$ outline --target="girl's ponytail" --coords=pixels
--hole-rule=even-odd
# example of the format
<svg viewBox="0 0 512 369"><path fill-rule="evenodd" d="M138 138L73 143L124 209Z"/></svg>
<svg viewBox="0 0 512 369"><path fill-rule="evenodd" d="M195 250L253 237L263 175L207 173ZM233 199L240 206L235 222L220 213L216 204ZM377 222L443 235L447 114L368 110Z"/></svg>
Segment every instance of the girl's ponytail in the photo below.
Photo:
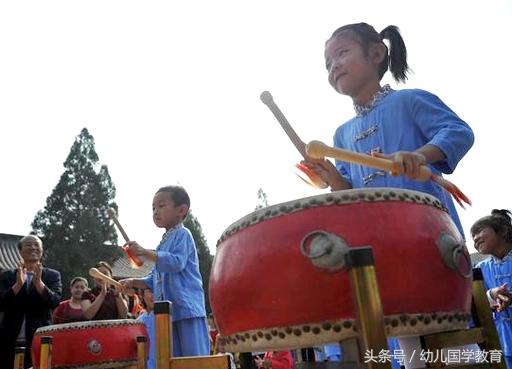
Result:
<svg viewBox="0 0 512 369"><path fill-rule="evenodd" d="M382 40L385 39L389 41L390 48L389 53L381 63L379 71L380 79L382 77L388 68L397 82L405 82L410 69L407 63L407 53L405 44L400 34L398 27L390 25L385 28L379 33Z"/></svg>

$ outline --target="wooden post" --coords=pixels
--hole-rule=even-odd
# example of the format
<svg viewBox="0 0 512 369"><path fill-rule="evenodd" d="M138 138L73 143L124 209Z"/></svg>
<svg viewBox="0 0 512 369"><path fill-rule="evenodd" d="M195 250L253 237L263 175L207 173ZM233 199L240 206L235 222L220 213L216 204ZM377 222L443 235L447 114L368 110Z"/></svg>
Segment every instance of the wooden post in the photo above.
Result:
<svg viewBox="0 0 512 369"><path fill-rule="evenodd" d="M491 363L494 368L499 369L506 369L507 367L497 332L489 302L486 295L486 291L483 280L483 275L480 268L473 268L473 275L472 289L473 299L473 307L476 314L475 320L475 325L480 326L484 336L484 348L486 351L495 350L501 350L502 354L501 361L500 363Z"/></svg>
<svg viewBox="0 0 512 369"><path fill-rule="evenodd" d="M345 256L345 261L349 275L353 302L358 333L359 346L361 351L360 356L365 356L364 361L362 360L370 369L392 369L391 360L379 360L378 356L382 352L389 352L385 330L383 310L375 271L373 253L371 247L361 247L359 248L352 248Z"/></svg>
<svg viewBox="0 0 512 369"><path fill-rule="evenodd" d="M138 336L136 337L137 347L137 369L146 369L147 355L147 348L146 350L147 338L144 336Z"/></svg>
<svg viewBox="0 0 512 369"><path fill-rule="evenodd" d="M16 347L15 350L15 354L14 365L13 369L24 369L24 359L26 347Z"/></svg>
<svg viewBox="0 0 512 369"><path fill-rule="evenodd" d="M154 311L156 323L156 369L170 369L170 362L172 355L172 340L171 342L172 334L172 305L170 301L163 301L154 303Z"/></svg>
<svg viewBox="0 0 512 369"><path fill-rule="evenodd" d="M41 337L40 356L40 369L51 369L51 358L52 344L53 338L50 336L43 336Z"/></svg>

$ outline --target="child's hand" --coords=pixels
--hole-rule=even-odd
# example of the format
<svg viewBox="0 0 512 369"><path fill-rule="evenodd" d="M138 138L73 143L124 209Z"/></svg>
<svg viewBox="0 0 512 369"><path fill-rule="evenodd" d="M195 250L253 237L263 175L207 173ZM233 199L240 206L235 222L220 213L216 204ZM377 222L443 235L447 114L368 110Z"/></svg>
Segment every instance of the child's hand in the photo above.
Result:
<svg viewBox="0 0 512 369"><path fill-rule="evenodd" d="M508 288L507 284L506 283L498 287L494 288L493 287L490 291L491 298L492 298L496 301L497 305L497 311L500 312L506 310L510 305L512 301L512 295Z"/></svg>
<svg viewBox="0 0 512 369"><path fill-rule="evenodd" d="M146 250L135 241L129 241L124 245L127 246L128 246L129 251L135 255L138 256L142 256Z"/></svg>
<svg viewBox="0 0 512 369"><path fill-rule="evenodd" d="M412 179L417 179L420 174L420 166L426 164L426 159L424 155L417 152L399 151L389 155L387 155L375 152L372 152L372 156L376 157L389 159L393 162L393 166L391 172L392 176L399 176L404 175Z"/></svg>
<svg viewBox="0 0 512 369"><path fill-rule="evenodd" d="M336 190L349 189L350 187L348 184L341 176L334 165L330 161L323 159L325 160L307 160L301 161L301 164L305 166L312 171L317 175L326 183L330 186L332 190Z"/></svg>
<svg viewBox="0 0 512 369"><path fill-rule="evenodd" d="M132 278L127 278L129 279L125 279L119 280L119 282L122 286L122 288L121 292L125 293L126 292L134 289L134 279Z"/></svg>

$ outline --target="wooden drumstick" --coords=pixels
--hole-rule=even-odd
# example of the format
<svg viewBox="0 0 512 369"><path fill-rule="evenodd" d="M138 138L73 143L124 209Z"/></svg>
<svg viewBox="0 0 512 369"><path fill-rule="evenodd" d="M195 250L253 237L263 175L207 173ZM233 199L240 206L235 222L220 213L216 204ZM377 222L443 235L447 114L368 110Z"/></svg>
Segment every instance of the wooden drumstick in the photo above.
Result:
<svg viewBox="0 0 512 369"><path fill-rule="evenodd" d="M89 275L94 278L100 279L111 285L115 286L117 288L122 289L122 287L121 283L102 273L96 268L90 268L89 271Z"/></svg>
<svg viewBox="0 0 512 369"><path fill-rule="evenodd" d="M118 219L115 211L113 208L109 208L107 211L108 216L113 220L118 229L122 235L125 241L125 242L129 242L130 240L128 236L121 225Z"/></svg>
<svg viewBox="0 0 512 369"><path fill-rule="evenodd" d="M376 157L369 155L360 153L338 148L330 147L319 141L312 141L306 145L306 151L309 156L316 159L322 159L325 157L330 157L337 160L349 162L390 172L393 168L393 162L388 159ZM426 181L431 179L432 173L429 167L425 165L420 165L420 172L416 180L421 181Z"/></svg>
<svg viewBox="0 0 512 369"><path fill-rule="evenodd" d="M375 157L365 154L355 152L343 149L330 147L319 141L312 141L306 145L306 151L309 156L316 159L322 159L327 156L339 160L349 162L366 166L387 171L392 171L393 167L392 161L388 159ZM415 179L419 181L424 181L431 180L437 183L449 193L458 203L464 209L464 203L471 205L471 200L454 184L441 176L433 174L430 168L426 165L421 165L419 175Z"/></svg>
<svg viewBox="0 0 512 369"><path fill-rule="evenodd" d="M308 159L306 153L305 144L300 138L292 127L278 106L276 105L270 92L266 91L263 91L260 96L261 101L269 108L276 118L287 135L304 159Z"/></svg>
<svg viewBox="0 0 512 369"><path fill-rule="evenodd" d="M113 208L109 208L107 211L108 216L113 220L119 231L122 235L125 241L127 244L130 240L128 236L121 225L118 219L115 211ZM123 249L126 255L129 260L132 267L135 268L139 268L143 263L143 262L138 256L134 254L129 250L128 246L124 246Z"/></svg>

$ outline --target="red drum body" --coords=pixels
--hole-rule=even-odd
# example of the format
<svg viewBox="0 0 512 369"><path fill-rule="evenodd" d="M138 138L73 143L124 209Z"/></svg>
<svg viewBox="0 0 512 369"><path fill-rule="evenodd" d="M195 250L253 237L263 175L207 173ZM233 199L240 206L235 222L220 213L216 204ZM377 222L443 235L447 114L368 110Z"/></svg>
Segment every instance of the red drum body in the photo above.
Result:
<svg viewBox="0 0 512 369"><path fill-rule="evenodd" d="M229 227L219 241L211 272L209 289L211 306L220 334L218 340L219 350L237 352L262 351L269 349L307 347L322 343L334 342L355 336L355 317L347 270L343 264L343 256L349 248L371 246L374 254L375 268L385 316L386 330L389 336L402 336L424 334L466 327L470 316L471 290L471 262L463 239L443 206L435 197L416 191L387 188L374 188L343 191L306 198L265 208L248 215ZM330 257L338 263L333 266Z"/></svg>
<svg viewBox="0 0 512 369"><path fill-rule="evenodd" d="M147 336L145 325L140 321L124 319L117 320L91 321L52 325L39 328L34 335L32 346L32 356L34 367L39 368L41 341L41 337L50 335L53 339L51 355L51 362L52 368L82 368L112 368L133 365L137 365L137 349L136 336Z"/></svg>

